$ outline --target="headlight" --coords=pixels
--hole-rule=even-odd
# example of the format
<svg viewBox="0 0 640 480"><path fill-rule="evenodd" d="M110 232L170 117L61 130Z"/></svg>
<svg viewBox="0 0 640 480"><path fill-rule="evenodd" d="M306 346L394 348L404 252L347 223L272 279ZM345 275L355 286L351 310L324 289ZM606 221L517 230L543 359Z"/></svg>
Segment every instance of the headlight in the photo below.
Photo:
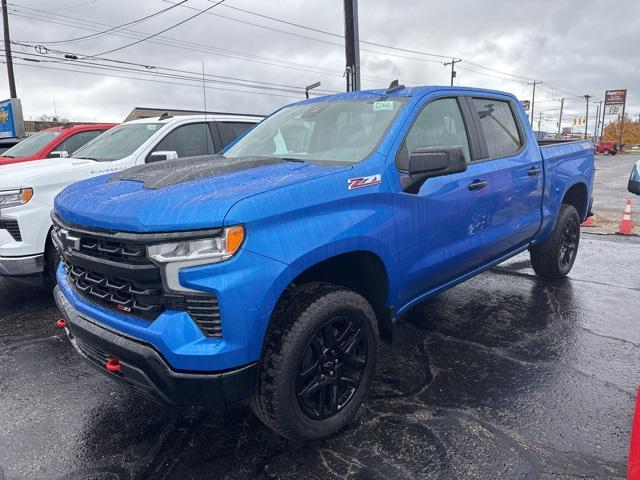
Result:
<svg viewBox="0 0 640 480"><path fill-rule="evenodd" d="M0 209L10 207L17 206L25 204L32 198L33 194L33 190L30 188L23 189L4 191L0 191Z"/></svg>
<svg viewBox="0 0 640 480"><path fill-rule="evenodd" d="M237 252L243 242L245 233L243 226L232 226L224 229L219 236L211 238L168 243L148 246L147 251L148 257L161 267L163 280L166 288L173 291L193 291L180 285L178 276L180 269L184 268L221 262L230 258Z"/></svg>

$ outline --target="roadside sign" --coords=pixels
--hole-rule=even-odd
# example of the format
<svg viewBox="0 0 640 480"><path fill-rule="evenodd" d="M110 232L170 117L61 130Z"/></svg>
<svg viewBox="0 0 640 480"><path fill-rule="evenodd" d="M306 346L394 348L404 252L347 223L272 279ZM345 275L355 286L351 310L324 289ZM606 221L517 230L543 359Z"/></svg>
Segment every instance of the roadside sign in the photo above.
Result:
<svg viewBox="0 0 640 480"><path fill-rule="evenodd" d="M521 100L521 103L525 111L529 111L530 107L530 101L528 100Z"/></svg>
<svg viewBox="0 0 640 480"><path fill-rule="evenodd" d="M21 104L19 99L9 99L0 102L0 138L20 138L25 136L25 131L23 118Z"/></svg>
<svg viewBox="0 0 640 480"><path fill-rule="evenodd" d="M625 104L627 89L618 89L616 90L607 90L605 93L605 105L621 105Z"/></svg>
<svg viewBox="0 0 640 480"><path fill-rule="evenodd" d="M617 115L621 114L622 109L622 105L616 104L608 104L610 105L606 105L605 111L605 115Z"/></svg>

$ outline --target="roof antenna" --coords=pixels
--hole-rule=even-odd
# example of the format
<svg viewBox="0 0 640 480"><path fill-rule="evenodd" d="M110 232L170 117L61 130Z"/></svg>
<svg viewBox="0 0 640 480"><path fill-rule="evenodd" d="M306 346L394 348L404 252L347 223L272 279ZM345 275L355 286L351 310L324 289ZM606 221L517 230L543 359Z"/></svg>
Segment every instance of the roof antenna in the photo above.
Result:
<svg viewBox="0 0 640 480"><path fill-rule="evenodd" d="M389 86L385 92L387 94L392 93L396 91L401 90L405 88L405 86L399 83L398 79L392 80Z"/></svg>
<svg viewBox="0 0 640 480"><path fill-rule="evenodd" d="M161 114L158 120L161 121L170 118L172 118L172 114L171 116L168 112L165 112Z"/></svg>

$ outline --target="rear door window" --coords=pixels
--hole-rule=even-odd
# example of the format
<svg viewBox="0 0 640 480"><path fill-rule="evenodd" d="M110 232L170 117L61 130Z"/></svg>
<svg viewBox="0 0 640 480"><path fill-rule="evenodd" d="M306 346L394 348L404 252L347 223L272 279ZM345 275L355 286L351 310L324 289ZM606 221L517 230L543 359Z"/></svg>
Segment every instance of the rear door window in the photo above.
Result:
<svg viewBox="0 0 640 480"><path fill-rule="evenodd" d="M220 132L222 139L223 147L226 146L237 138L245 132L254 125L253 123L241 122L218 122L218 128Z"/></svg>
<svg viewBox="0 0 640 480"><path fill-rule="evenodd" d="M214 153L214 148L210 130L206 123L195 123L178 127L167 135L163 140L159 142L153 150L154 152L163 151L175 151L179 158L204 155L209 155Z"/></svg>
<svg viewBox="0 0 640 480"><path fill-rule="evenodd" d="M94 130L92 131L86 131L80 132L71 136L63 141L59 146L55 148L55 151L66 151L70 156L81 147L104 132L100 130Z"/></svg>
<svg viewBox="0 0 640 480"><path fill-rule="evenodd" d="M473 104L480 128L485 140L489 158L498 158L513 155L522 147L523 143L513 111L509 102L500 100L485 98L473 98Z"/></svg>

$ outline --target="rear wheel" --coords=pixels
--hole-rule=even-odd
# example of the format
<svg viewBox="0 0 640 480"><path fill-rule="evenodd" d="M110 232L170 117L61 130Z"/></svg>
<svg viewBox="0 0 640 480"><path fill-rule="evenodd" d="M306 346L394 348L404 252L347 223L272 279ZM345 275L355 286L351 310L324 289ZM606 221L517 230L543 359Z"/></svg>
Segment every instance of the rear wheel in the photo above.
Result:
<svg viewBox="0 0 640 480"><path fill-rule="evenodd" d="M366 395L375 369L378 333L376 317L369 303L361 296L350 290L327 284L311 284L301 289L275 319L267 338L257 385L251 404L253 410L264 423L282 436L295 441L308 441L324 437L337 431L353 419Z"/></svg>
<svg viewBox="0 0 640 480"><path fill-rule="evenodd" d="M550 238L545 242L530 248L531 263L534 270L540 276L551 278L563 278L569 273L575 261L579 245L580 235L580 220L577 210L572 205L562 204L556 224Z"/></svg>

